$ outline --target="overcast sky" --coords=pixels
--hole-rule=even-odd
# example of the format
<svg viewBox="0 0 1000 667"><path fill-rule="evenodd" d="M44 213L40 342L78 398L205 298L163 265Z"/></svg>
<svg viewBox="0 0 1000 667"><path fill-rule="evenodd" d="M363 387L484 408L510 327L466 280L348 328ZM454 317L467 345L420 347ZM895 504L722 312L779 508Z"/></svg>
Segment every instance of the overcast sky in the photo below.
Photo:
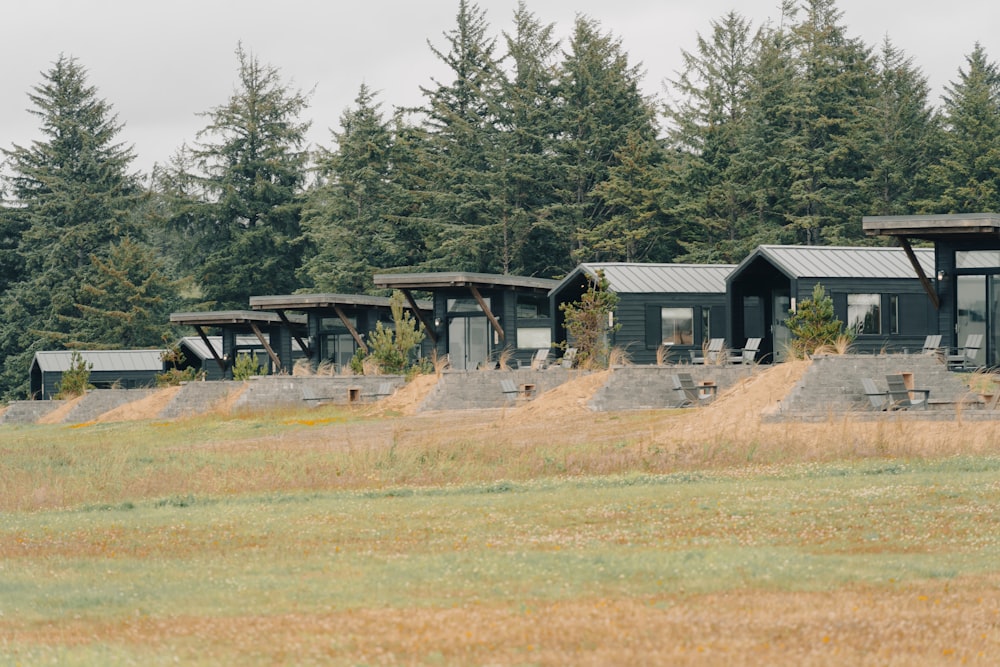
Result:
<svg viewBox="0 0 1000 667"><path fill-rule="evenodd" d="M263 62L278 68L287 84L313 93L306 119L312 121L311 142L331 147L330 129L339 127L340 114L352 103L361 82L378 91L384 109L421 104L420 86L447 75L428 47L427 40L447 51L443 34L454 26L458 0L375 0L340 2L325 0L176 0L155 3L141 0L9 0L0 11L3 31L0 47L0 147L7 148L39 138L38 119L27 113L29 93L61 53L76 58L88 70L90 82L113 107L125 127L120 139L136 148L136 170L147 171L157 162L165 162L182 143L191 142L207 120L197 115L225 102L233 92L237 69L235 50L239 42ZM633 64L642 63L647 93L662 95L663 82L678 71L682 49L693 50L697 34L709 35L711 22L734 8L757 25L779 18L779 0L530 0L526 5L543 23L556 23L556 34L565 44L577 13L591 17L620 39ZM955 79L977 40L993 61L1000 60L1000 4L994 0L839 0L849 34L877 46L887 33L927 76L937 105L943 86ZM517 0L480 0L495 34L509 29Z"/></svg>

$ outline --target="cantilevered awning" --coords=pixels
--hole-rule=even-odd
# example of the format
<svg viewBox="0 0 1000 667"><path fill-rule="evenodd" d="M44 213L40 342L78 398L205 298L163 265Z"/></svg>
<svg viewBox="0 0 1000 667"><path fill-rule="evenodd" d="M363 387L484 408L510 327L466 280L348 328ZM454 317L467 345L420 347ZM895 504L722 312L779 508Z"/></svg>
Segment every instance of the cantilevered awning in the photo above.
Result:
<svg viewBox="0 0 1000 667"><path fill-rule="evenodd" d="M504 340L505 333L499 321L487 306L480 289L502 289L519 292L536 293L546 295L560 283L556 280L519 276L462 272L434 272L432 273L378 274L374 276L375 287L390 289L400 289L416 310L416 302L412 294L412 290L425 291L452 288L467 288L499 337ZM425 327L429 332L434 330L425 323Z"/></svg>
<svg viewBox="0 0 1000 667"><path fill-rule="evenodd" d="M290 327L304 328L306 324L305 318L299 317L289 320L271 312L258 312L242 310L233 310L229 311L181 312L171 314L170 319L171 323L192 326L212 353L221 370L226 370L226 362L218 354L211 344L205 331L205 327L215 327L237 331L249 330L254 334L268 354L275 368L279 370L283 367L280 360L263 334L261 327L265 327L284 324Z"/></svg>
<svg viewBox="0 0 1000 667"><path fill-rule="evenodd" d="M937 310L940 306L940 301L933 286L917 260L910 243L911 238L926 240L967 239L979 237L993 241L1000 240L1000 215L991 213L967 214L913 215L895 216L867 216L862 219L863 231L869 236L885 236L894 237L907 254L925 290Z"/></svg>
<svg viewBox="0 0 1000 667"><path fill-rule="evenodd" d="M379 308L388 310L391 306L391 300L386 297L329 293L301 294L258 296L250 297L249 304L254 311L274 311L282 320L287 322L286 311L308 312L314 310L334 312L352 336L359 347L367 354L368 349L361 335L351 323L344 308ZM427 301L410 302L410 307L419 321L424 324L425 331L431 332L422 314L432 312L432 304ZM312 352L301 338L296 336L296 340L306 353L307 357L312 357Z"/></svg>

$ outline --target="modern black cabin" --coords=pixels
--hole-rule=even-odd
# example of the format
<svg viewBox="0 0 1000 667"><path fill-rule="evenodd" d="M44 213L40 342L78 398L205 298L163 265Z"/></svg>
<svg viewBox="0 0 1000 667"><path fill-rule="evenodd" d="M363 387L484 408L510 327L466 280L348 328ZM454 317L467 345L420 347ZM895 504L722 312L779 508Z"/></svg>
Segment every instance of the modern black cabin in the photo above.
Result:
<svg viewBox="0 0 1000 667"><path fill-rule="evenodd" d="M291 374L294 362L292 339L305 336L306 324L304 317L285 318L269 312L239 311L173 312L170 317L170 323L193 327L209 353L213 355L213 360L223 379L231 379L234 361L239 353L255 354L261 349L266 353L260 361L266 365L267 374L286 373ZM222 341L221 355L216 346L210 343L209 331L217 331ZM252 343L240 337L253 335Z"/></svg>
<svg viewBox="0 0 1000 667"><path fill-rule="evenodd" d="M553 318L549 294L559 281L531 277L459 272L437 272L433 273L379 274L374 276L375 287L401 290L417 311L414 293L425 293L431 295L433 306L430 315L421 315L425 329L438 355L447 355L452 369L473 369L485 363L495 362L504 350L508 350L514 361L527 365L537 349L552 347Z"/></svg>
<svg viewBox="0 0 1000 667"><path fill-rule="evenodd" d="M90 368L89 383L99 389L119 388L126 389L155 386L156 376L164 372L163 350L79 350L80 357ZM40 351L35 353L29 370L31 399L48 400L58 394L63 374L72 368L74 351Z"/></svg>
<svg viewBox="0 0 1000 667"><path fill-rule="evenodd" d="M608 282L608 288L620 298L612 318L619 328L612 336L611 345L623 349L632 362L642 364L656 363L659 347L661 359L668 362L688 361L691 350L700 351L704 343L713 337L726 337L729 326L726 307L726 279L735 265L646 264L638 263L583 263L572 272L550 293L555 319L553 341L570 345L560 304L577 302L601 272ZM733 342L736 348L743 344L743 340Z"/></svg>
<svg viewBox="0 0 1000 667"><path fill-rule="evenodd" d="M789 336L785 321L800 301L812 298L814 286L819 282L833 301L836 317L857 333L853 348L857 352L920 350L926 336L937 331L936 313L906 252L902 248L763 245L759 247L734 269L727 280L727 299L730 315L732 341L759 336L762 340L758 357L762 361L784 361L788 350ZM925 273L934 270L934 252L928 249L912 250L915 259Z"/></svg>
<svg viewBox="0 0 1000 667"><path fill-rule="evenodd" d="M978 352L977 361L980 366L1000 367L1000 214L992 213L896 216L873 216L863 218L863 227L867 235L893 237L905 249L911 249L910 239L934 242L934 265L922 268L922 281L925 287L926 299L934 310L934 333L942 334L942 344L953 349L961 346L970 334L982 334L984 343Z"/></svg>
<svg viewBox="0 0 1000 667"><path fill-rule="evenodd" d="M296 340L315 371L321 365L330 365L335 372L349 365L358 348L368 352L366 339L369 333L375 330L378 323L388 328L394 327L390 298L373 296L322 293L264 296L250 297L250 307L256 311L271 311L287 321L289 312L303 314L307 319L307 337ZM419 322L427 320L432 312L431 301L418 301L414 304L419 313L413 318ZM432 346L427 337L416 354L428 354ZM412 310L413 304L406 307Z"/></svg>

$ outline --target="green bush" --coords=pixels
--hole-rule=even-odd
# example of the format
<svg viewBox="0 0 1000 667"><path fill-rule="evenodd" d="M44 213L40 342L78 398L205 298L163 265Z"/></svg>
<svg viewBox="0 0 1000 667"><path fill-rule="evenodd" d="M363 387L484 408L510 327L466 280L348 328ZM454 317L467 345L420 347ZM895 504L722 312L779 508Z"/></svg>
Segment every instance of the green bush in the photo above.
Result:
<svg viewBox="0 0 1000 667"><path fill-rule="evenodd" d="M233 367L233 376L234 380L245 380L251 377L263 374L263 369L258 359L256 352L252 353L241 352L236 357Z"/></svg>
<svg viewBox="0 0 1000 667"><path fill-rule="evenodd" d="M817 283L813 290L812 298L803 300L798 306L797 310L789 316L785 322L791 336L791 351L794 356L805 357L813 354L818 350L843 348L843 342L851 342L855 332L845 331L843 323L835 316L833 301L826 293L822 284Z"/></svg>
<svg viewBox="0 0 1000 667"><path fill-rule="evenodd" d="M79 352L74 351L71 356L70 368L63 373L61 381L58 386L55 398L60 400L82 396L87 390L95 388L88 382L93 365L85 361Z"/></svg>

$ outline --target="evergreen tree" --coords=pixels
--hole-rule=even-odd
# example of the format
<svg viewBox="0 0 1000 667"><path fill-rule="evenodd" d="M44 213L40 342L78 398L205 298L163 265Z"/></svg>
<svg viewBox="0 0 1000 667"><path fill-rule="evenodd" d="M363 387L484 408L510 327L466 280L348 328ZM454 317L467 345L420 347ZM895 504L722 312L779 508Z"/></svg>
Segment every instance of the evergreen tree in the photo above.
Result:
<svg viewBox="0 0 1000 667"><path fill-rule="evenodd" d="M597 22L582 16L575 21L574 31L560 68L559 85L559 139L556 150L564 169L557 186L558 202L550 211L572 243L571 256L564 259L559 269L567 270L578 261L603 259L589 243L595 229L612 215L604 201L594 195L594 188L609 177L610 170L617 162L616 154L632 137L639 142L655 139L657 131L653 106L639 91L640 69L630 64L619 39L601 31Z"/></svg>
<svg viewBox="0 0 1000 667"><path fill-rule="evenodd" d="M749 21L734 11L713 22L710 38L698 35L696 52L682 52L685 66L677 79L669 83L676 101L666 107L666 115L671 124L667 137L673 151L665 185L674 202L673 217L687 224L676 225L684 250L683 259L697 262L736 261L746 254L745 240L756 221L749 183L755 172L740 172L739 162L734 160L746 138L754 69L760 48L760 32L754 33Z"/></svg>
<svg viewBox="0 0 1000 667"><path fill-rule="evenodd" d="M925 186L928 166L935 161L942 140L938 116L928 102L929 89L926 79L914 66L911 59L907 57L886 38L883 43L877 62L876 103L866 115L869 136L865 152L872 170L864 180L865 201L870 203L870 215L900 215L912 213L914 201L926 196Z"/></svg>
<svg viewBox="0 0 1000 667"><path fill-rule="evenodd" d="M355 101L356 107L342 114L340 131L332 133L337 144L333 151L322 151L318 166L322 182L311 190L303 216L304 233L314 251L304 263L300 272L305 282L321 290L349 293L362 293L371 290L371 276L380 270L395 267L416 265L422 261L422 241L406 215L409 205L406 190L396 181L396 148L392 122L383 120L373 93L363 84Z"/></svg>
<svg viewBox="0 0 1000 667"><path fill-rule="evenodd" d="M132 149L116 141L122 128L108 103L97 96L97 89L88 83L86 70L73 58L61 55L29 96L33 108L29 111L39 119L42 138L29 145L4 150L11 174L7 187L12 199L4 216L8 231L19 232L16 255L8 253L7 267L16 265L22 273L10 280L0 302L4 325L0 326L0 354L4 360L0 389L7 399L24 394L30 360L35 351L57 346L69 338L84 344L96 342L88 331L80 329L79 309L83 286L96 283L100 263L110 263L114 246L127 236L141 239L142 221L138 213L144 193L128 169L133 159ZM137 267L138 273L154 271L149 267Z"/></svg>
<svg viewBox="0 0 1000 667"><path fill-rule="evenodd" d="M921 202L920 207L927 212L948 213L962 213L1000 211L1000 71L995 63L990 61L983 47L978 42L967 60L967 69L960 69L958 80L946 87L944 99L944 120L947 136L940 162L930 167L929 176L932 197Z"/></svg>
<svg viewBox="0 0 1000 667"><path fill-rule="evenodd" d="M485 11L476 4L460 0L455 27L444 34L449 50L444 51L429 43L432 53L448 67L452 80L445 83L434 81L436 88L421 88L427 100L425 109L426 149L432 173L433 196L424 209L433 221L437 237L427 268L495 271L499 265L488 231L495 221L491 156L495 150L498 132L496 110L491 101L497 98L501 79L499 63L495 54L496 40L489 36Z"/></svg>
<svg viewBox="0 0 1000 667"><path fill-rule="evenodd" d="M307 95L284 84L277 69L263 64L240 46L236 50L239 86L227 103L204 114L210 121L198 134L199 143L172 169L165 170L159 179L175 201L167 223L175 232L190 234L203 251L189 256L198 263L186 266L196 276L206 299L214 301L217 307L244 308L250 295L290 293L299 285L295 275L303 254L300 218L307 167L306 132L310 124L298 119L309 103Z"/></svg>

